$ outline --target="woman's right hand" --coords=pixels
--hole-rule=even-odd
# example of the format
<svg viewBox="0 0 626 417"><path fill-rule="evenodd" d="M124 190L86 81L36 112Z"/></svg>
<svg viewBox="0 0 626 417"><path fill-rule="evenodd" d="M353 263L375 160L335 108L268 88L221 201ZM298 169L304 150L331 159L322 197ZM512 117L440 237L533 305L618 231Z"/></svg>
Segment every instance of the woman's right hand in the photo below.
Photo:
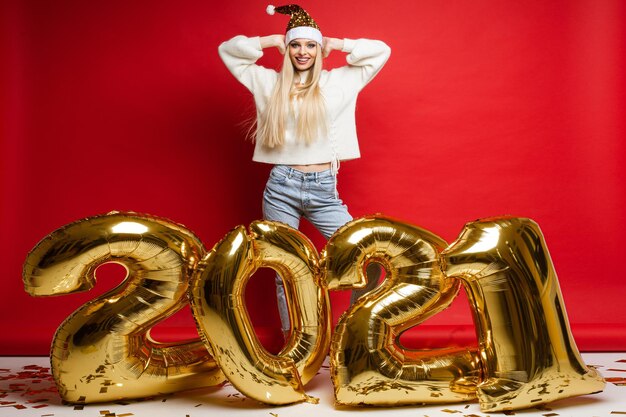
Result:
<svg viewBox="0 0 626 417"><path fill-rule="evenodd" d="M271 47L276 47L280 53L284 55L286 51L285 40L285 36L280 34L271 35L260 37L261 48L263 49Z"/></svg>

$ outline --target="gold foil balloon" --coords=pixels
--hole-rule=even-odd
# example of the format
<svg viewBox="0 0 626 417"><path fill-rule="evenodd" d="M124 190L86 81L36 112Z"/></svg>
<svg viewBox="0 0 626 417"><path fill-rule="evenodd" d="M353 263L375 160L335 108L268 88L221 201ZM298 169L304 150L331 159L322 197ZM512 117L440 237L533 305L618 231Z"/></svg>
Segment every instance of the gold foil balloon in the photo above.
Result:
<svg viewBox="0 0 626 417"><path fill-rule="evenodd" d="M52 372L62 399L75 403L86 403L136 398L219 384L224 380L224 376L200 340L183 343L158 343L150 338L149 329L186 305L189 276L205 252L201 242L188 229L167 220L130 213L115 213L83 219L60 228L46 237L29 253L24 266L23 277L26 291L33 296L62 295L91 289L95 282L95 270L99 265L109 262L119 263L127 269L127 277L119 286L83 305L62 323L55 334L51 351Z"/></svg>
<svg viewBox="0 0 626 417"><path fill-rule="evenodd" d="M477 384L481 376L481 366L477 351L461 348L449 348L427 351L407 350L398 343L402 332L422 322L446 308L458 293L460 282L445 277L439 268L439 252L448 245L443 239L426 230L381 216L373 216L352 221L337 231L328 242L322 256L322 266L326 271L325 281L329 289L350 289L364 286L366 282L364 271L369 262L379 262L388 273L380 286L361 298L341 317L332 341L330 360L336 403L346 405L373 405L386 406L421 403L449 403L474 399Z"/></svg>
<svg viewBox="0 0 626 417"><path fill-rule="evenodd" d="M264 221L252 223L250 236L243 226L233 229L202 261L191 289L193 310L200 333L206 335L205 341L211 348L218 363L233 386L247 396L267 404L286 404L304 401L314 401L305 394L303 385L317 373L327 353L330 337L330 314L327 290L316 286L316 277L319 273L317 252L309 240L297 230L277 222ZM283 278L292 327L291 335L286 345L278 355L272 355L263 348L256 336L244 300L245 284L260 266L274 268Z"/></svg>
<svg viewBox="0 0 626 417"><path fill-rule="evenodd" d="M468 295L472 302L485 375L478 388L478 396L482 410L490 412L526 408L559 399L602 391L605 383L602 377L593 369L588 368L581 358L571 333L557 277L541 231L535 222L522 218L495 218L468 223L459 237L442 255L444 272L450 277L457 277L465 281Z"/></svg>

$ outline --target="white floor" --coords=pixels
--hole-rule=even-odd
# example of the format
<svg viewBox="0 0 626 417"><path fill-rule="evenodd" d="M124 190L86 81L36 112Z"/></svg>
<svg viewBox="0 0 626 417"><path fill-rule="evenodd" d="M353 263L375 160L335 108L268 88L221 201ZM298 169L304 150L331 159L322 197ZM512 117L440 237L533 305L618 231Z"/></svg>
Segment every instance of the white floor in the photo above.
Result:
<svg viewBox="0 0 626 417"><path fill-rule="evenodd" d="M229 385L220 388L199 390L167 396L162 396L144 400L80 406L62 405L48 371L49 363L47 357L0 357L0 416L23 417L161 417L192 417L207 416L250 417L349 416L402 417L484 417L489 415L481 412L477 403L387 408L366 408L336 409L333 405L333 391L327 365L307 386L307 394L320 398L318 405L306 403L281 407L268 407L246 398ZM609 381L603 393L572 398L555 402L541 408L506 413L506 415L552 417L560 416L579 417L626 416L626 353L587 353L582 356L588 365L597 367ZM505 413L491 413L501 416Z"/></svg>

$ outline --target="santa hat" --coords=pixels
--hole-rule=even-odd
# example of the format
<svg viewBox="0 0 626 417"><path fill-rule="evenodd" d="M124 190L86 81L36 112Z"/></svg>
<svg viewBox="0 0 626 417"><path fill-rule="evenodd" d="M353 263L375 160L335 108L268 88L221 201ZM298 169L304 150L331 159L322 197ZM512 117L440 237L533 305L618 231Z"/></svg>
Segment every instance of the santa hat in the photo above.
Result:
<svg viewBox="0 0 626 417"><path fill-rule="evenodd" d="M300 38L313 40L322 45L323 41L322 35L317 24L303 8L298 5L292 4L288 5L276 7L272 5L267 6L266 10L269 15L273 15L276 12L289 15L291 16L286 30L285 40L287 44L292 40Z"/></svg>

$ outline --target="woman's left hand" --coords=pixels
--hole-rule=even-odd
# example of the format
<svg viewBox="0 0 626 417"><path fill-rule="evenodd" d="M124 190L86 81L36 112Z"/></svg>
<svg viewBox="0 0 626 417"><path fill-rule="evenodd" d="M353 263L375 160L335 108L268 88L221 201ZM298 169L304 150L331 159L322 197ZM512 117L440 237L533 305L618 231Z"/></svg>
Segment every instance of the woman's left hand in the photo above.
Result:
<svg viewBox="0 0 626 417"><path fill-rule="evenodd" d="M324 37L323 42L323 50L322 48L323 56L324 58L328 57L331 51L336 50L342 50L343 48L343 39Z"/></svg>

